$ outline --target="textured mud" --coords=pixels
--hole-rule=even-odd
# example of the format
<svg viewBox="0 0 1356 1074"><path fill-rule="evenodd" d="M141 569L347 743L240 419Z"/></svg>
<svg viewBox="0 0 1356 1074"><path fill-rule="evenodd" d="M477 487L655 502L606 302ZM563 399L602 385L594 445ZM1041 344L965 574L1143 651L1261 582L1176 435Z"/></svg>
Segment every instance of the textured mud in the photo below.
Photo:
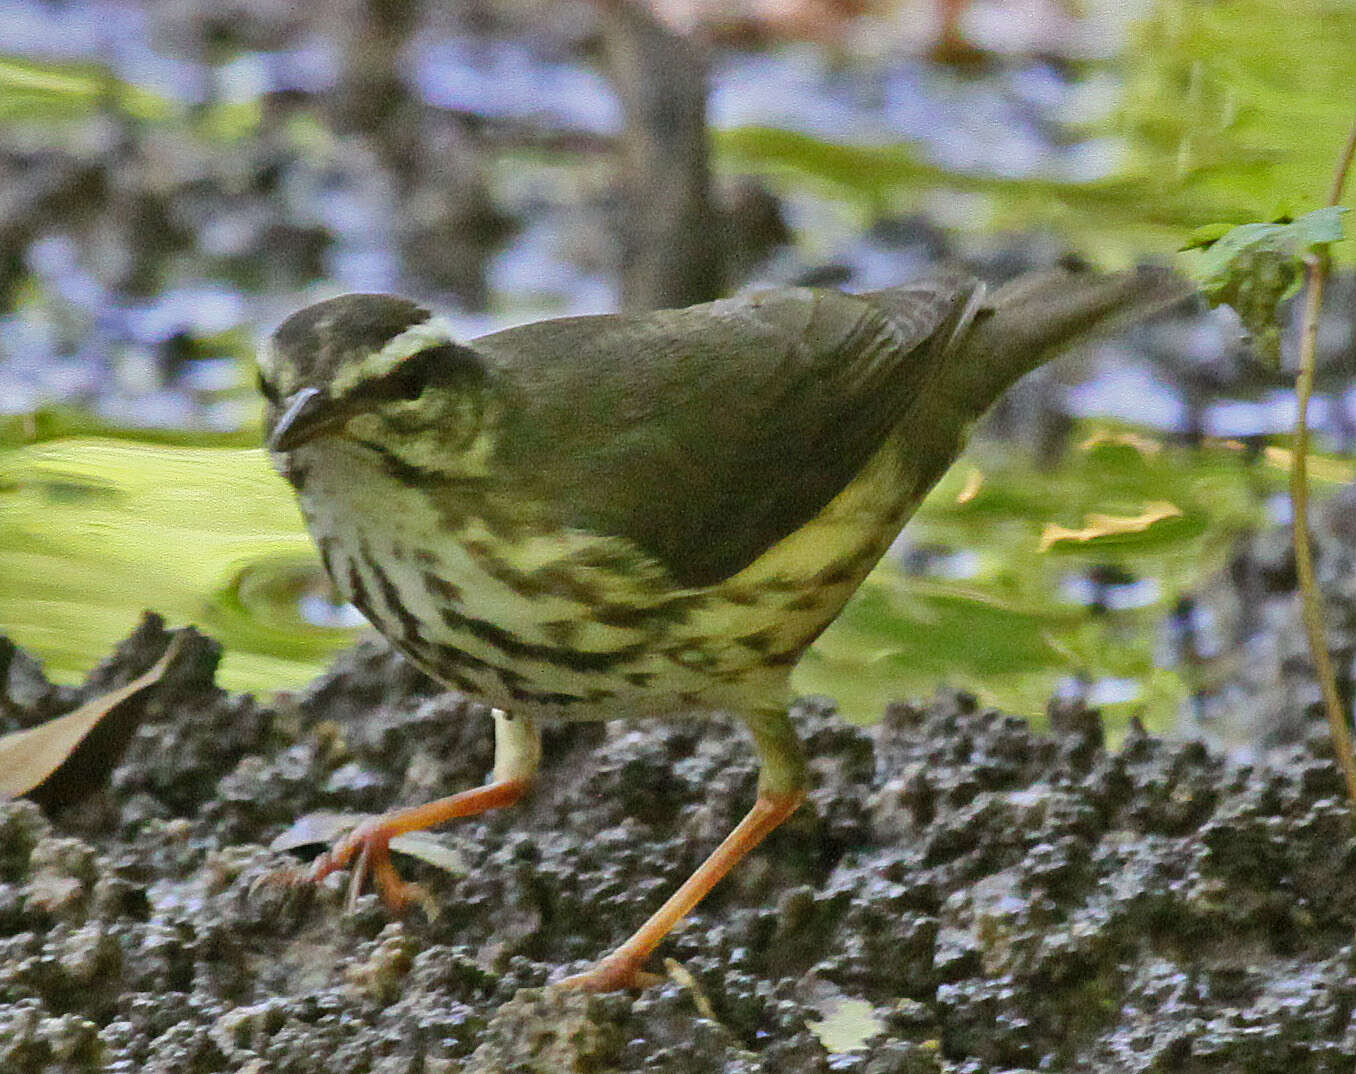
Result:
<svg viewBox="0 0 1356 1074"><path fill-rule="evenodd" d="M485 712L443 693L376 644L353 649L306 692L268 705L214 688L215 644L194 637L161 685L144 694L140 727L97 785L62 802L0 804L0 1071L250 1072L254 1074L637 1071L709 1072L1144 1071L1350 1072L1356 1049L1356 845L1335 768L1319 746L1298 748L1269 771L1229 765L1198 746L1132 734L1120 749L1107 752L1094 714L1055 711L1052 737L956 695L891 708L877 727L863 731L807 704L796 717L814 758L813 801L722 887L660 952L675 965L673 981L637 997L565 995L545 985L621 940L739 817L755 789L750 751L736 730L715 724L580 726L549 731L542 784L530 803L449 832L469 871L459 879L415 861L405 871L432 890L443 912L392 922L371 895L346 913L339 878L308 895L254 882L286 859L265 846L299 815L318 810L373 810L477 783L490 767L490 723ZM7 649L0 731L32 723L146 670L168 639L149 621L78 691L50 688L25 654Z"/></svg>

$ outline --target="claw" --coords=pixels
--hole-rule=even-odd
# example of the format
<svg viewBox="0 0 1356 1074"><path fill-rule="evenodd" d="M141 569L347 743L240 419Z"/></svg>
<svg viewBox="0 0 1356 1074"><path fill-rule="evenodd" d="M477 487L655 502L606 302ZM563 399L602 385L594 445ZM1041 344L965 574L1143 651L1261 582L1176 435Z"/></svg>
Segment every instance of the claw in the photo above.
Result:
<svg viewBox="0 0 1356 1074"><path fill-rule="evenodd" d="M369 871L371 850L370 845L363 843L351 873L345 899L345 909L351 913L355 911L362 891L363 883Z"/></svg>

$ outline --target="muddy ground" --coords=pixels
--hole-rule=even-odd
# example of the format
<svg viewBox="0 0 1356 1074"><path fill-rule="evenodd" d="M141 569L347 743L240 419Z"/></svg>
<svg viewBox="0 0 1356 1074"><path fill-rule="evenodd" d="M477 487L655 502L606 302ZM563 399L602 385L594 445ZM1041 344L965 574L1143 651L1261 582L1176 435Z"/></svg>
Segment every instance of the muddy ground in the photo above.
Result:
<svg viewBox="0 0 1356 1074"><path fill-rule="evenodd" d="M1351 1072L1356 1051L1356 847L1338 773L1317 737L1270 770L1233 766L1193 743L1169 743L1134 731L1119 750L1106 751L1095 714L1057 711L1050 737L957 693L891 708L877 727L861 730L808 703L796 717L814 759L813 801L719 889L662 949L674 979L637 997L560 994L548 984L621 940L733 825L752 798L756 771L742 735L721 723L583 725L550 731L541 786L529 803L448 832L468 871L460 879L416 861L403 865L433 892L443 912L393 922L372 895L346 913L340 876L308 895L254 882L288 858L265 847L300 815L319 810L375 810L475 784L491 766L491 732L485 711L443 693L376 642L352 649L306 691L268 704L214 687L215 644L194 635L162 683L141 695L140 725L111 771L117 742L104 743L85 771L31 800L0 804L0 1071L245 1072L252 1074L649 1071L903 1074L1014 1071ZM143 672L167 646L167 634L151 619L77 691L50 686L26 654L5 648L0 732L32 724Z"/></svg>

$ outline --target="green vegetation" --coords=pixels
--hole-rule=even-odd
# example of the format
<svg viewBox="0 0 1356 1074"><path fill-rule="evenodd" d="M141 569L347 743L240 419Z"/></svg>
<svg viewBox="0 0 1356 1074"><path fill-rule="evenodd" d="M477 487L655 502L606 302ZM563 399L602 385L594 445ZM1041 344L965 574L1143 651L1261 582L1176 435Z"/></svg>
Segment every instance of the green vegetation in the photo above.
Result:
<svg viewBox="0 0 1356 1074"><path fill-rule="evenodd" d="M143 607L159 611L174 624L193 623L224 641L228 649L221 682L233 688L262 690L304 683L351 634L304 624L296 600L318 577L313 551L286 486L271 471L262 450L166 447L121 440L81 437L0 450L0 620L9 636L43 656L54 678L74 681L131 628Z"/></svg>
<svg viewBox="0 0 1356 1074"><path fill-rule="evenodd" d="M1070 137L1115 138L1120 148L1117 172L1108 178L1080 182L1001 177L979 171L961 174L934 165L913 145L854 146L778 129L742 128L721 133L716 141L728 169L770 172L789 186L804 185L857 206L865 220L882 211L919 211L940 193L969 195L968 226L976 232L1049 230L1099 263L1121 263L1151 250L1173 251L1192 229L1222 221L1228 226L1295 215L1318 207L1332 169L1334 153L1350 123L1352 50L1356 37L1356 6L1336 0L1228 0L1158 0L1134 30L1130 46L1115 66L1125 89L1118 107L1108 115L1071 122ZM1334 249L1339 261L1353 257L1350 239Z"/></svg>
<svg viewBox="0 0 1356 1074"><path fill-rule="evenodd" d="M1261 523L1264 498L1285 488L1288 457L1281 451L1249 464L1240 445L1216 441L1198 452L1139 437L1097 435L1048 472L1035 470L993 445L979 445L935 490L906 534L915 543L973 551L978 567L972 577L956 580L907 577L889 566L879 569L796 671L801 690L832 695L853 718L871 718L888 698L929 693L939 680L976 691L984 701L1021 713L1039 713L1061 680L1077 678L1127 696L1103 705L1112 721L1135 713L1157 727L1170 723L1190 686L1178 671L1160 666L1163 623L1181 589L1221 567L1236 535ZM1093 614L1073 596L1091 569L1120 568L1126 577L1152 580L1136 606ZM1324 479L1349 480L1351 467L1326 459Z"/></svg>

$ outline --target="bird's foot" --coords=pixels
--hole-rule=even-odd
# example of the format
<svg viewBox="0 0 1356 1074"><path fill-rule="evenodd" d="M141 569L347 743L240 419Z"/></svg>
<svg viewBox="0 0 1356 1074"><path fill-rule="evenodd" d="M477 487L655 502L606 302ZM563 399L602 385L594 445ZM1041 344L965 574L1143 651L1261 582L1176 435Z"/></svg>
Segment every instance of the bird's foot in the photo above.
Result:
<svg viewBox="0 0 1356 1074"><path fill-rule="evenodd" d="M317 858L303 875L306 881L317 884L333 873L351 866L351 874L345 900L346 909L353 910L369 878L383 903L392 914L401 914L417 903L431 919L436 916L437 906L430 893L420 885L402 879L391 860L390 841L397 834L379 816L367 819L348 832Z"/></svg>
<svg viewBox="0 0 1356 1074"><path fill-rule="evenodd" d="M615 952L600 960L591 968L581 973L573 975L559 982L559 987L598 993L621 991L639 991L664 982L664 977L641 969L642 960L620 952Z"/></svg>
<svg viewBox="0 0 1356 1074"><path fill-rule="evenodd" d="M437 916L438 906L431 894L422 885L402 880L390 858L390 841L399 832L392 832L381 815L365 819L338 839L307 868L291 867L276 869L256 879L253 890L268 886L296 888L318 884L335 872L351 867L351 875L345 898L346 909L353 910L369 879L386 907L393 914L401 914L416 904L421 906L430 920Z"/></svg>
<svg viewBox="0 0 1356 1074"><path fill-rule="evenodd" d="M522 747L529 755L518 764L527 774L501 779L442 799L366 818L346 831L306 870L284 870L272 880L294 885L319 882L333 873L351 867L353 871L346 902L352 909L369 878L389 910L398 914L417 902L432 919L437 913L437 905L430 894L419 885L403 881L390 860L391 841L455 819L469 817L516 802L531 784L530 765L535 763L536 751ZM274 842L274 850L330 840L337 832L330 827L322 838L289 839L283 847L279 843L288 833ZM536 733L529 721L521 720L509 726L506 718L497 717L497 729L503 723L536 743Z"/></svg>

